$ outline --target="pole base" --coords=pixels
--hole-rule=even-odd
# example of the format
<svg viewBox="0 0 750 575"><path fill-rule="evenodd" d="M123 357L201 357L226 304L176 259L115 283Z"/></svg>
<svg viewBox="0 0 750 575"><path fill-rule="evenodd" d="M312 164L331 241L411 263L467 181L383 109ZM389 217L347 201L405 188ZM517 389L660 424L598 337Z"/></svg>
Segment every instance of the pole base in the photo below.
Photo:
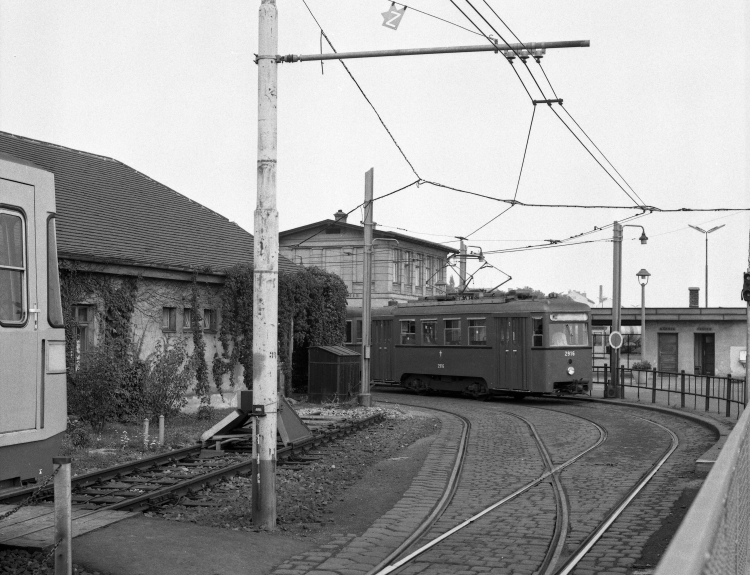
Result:
<svg viewBox="0 0 750 575"><path fill-rule="evenodd" d="M605 383L604 396L605 399L620 399L620 392L619 387L610 382L606 384Z"/></svg>
<svg viewBox="0 0 750 575"><path fill-rule="evenodd" d="M372 405L372 401L371 394L367 393L365 394L359 394L358 399L359 405L363 406L364 407L371 407Z"/></svg>

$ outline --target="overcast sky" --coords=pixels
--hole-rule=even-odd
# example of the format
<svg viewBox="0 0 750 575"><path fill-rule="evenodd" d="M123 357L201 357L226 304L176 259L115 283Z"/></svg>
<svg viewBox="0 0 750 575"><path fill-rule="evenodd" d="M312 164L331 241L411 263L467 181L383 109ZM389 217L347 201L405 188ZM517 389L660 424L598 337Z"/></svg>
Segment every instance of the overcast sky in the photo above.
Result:
<svg viewBox="0 0 750 575"><path fill-rule="evenodd" d="M490 5L522 41L590 40L591 47L549 50L541 62L557 96L627 182L619 184L636 198L635 202L606 174L547 105L537 106L517 200L529 203L623 206L619 209L514 208L471 236L469 243L487 252L562 240L641 212L624 208L642 202L660 208L749 208L748 9L742 0L716 2L564 0L538 2L489 0ZM115 158L253 231L257 150L257 1L127 0L0 0L0 130ZM534 106L520 81L501 54L486 53L352 60L345 61L421 179L496 198L513 199ZM363 201L365 171L374 167L376 198L418 179L339 62L284 64L279 67L278 202L282 230L329 218L338 209L349 211ZM649 244L639 244L640 228L626 228L623 265L623 306L641 305L636 272L645 267L652 275L647 290L647 305L687 306L689 286L699 286L704 305L704 236L687 226L725 226L709 236L709 306L738 307L742 275L748 264L749 214L737 212L653 213L632 222L645 227ZM447 0L412 0L397 31L381 26L389 0L306 0L338 52L483 44L484 37L415 11L420 10L473 30L473 25ZM505 208L506 204L424 184L375 202L375 221L382 227L454 246ZM505 287L531 286L546 291L580 290L597 300L600 284L606 297L612 290L612 243L596 241L579 245L488 255L488 262L514 277ZM307 54L320 52L320 31L301 0L279 1L279 53ZM489 288L506 278L495 270L481 270L474 281ZM512 37L481 0L471 0L503 37ZM543 97L518 61L515 65L533 98ZM464 0L454 1L488 33L492 32ZM536 64L528 62L547 98L553 94ZM611 240L611 227L574 241ZM555 110L581 135L559 105ZM359 210L348 221L360 222Z"/></svg>

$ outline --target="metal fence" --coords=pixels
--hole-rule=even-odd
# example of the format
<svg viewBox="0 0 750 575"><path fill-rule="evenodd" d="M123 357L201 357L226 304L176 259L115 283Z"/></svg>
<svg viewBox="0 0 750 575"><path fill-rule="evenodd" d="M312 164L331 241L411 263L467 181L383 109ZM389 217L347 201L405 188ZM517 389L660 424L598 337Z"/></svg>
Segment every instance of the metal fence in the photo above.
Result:
<svg viewBox="0 0 750 575"><path fill-rule="evenodd" d="M729 436L717 460L657 568L655 575L747 575L750 571L750 410L746 410Z"/></svg>
<svg viewBox="0 0 750 575"><path fill-rule="evenodd" d="M621 389L620 396L625 397L625 388L635 389L635 397L654 403L666 401L668 405L679 405L697 410L710 411L730 417L735 416L739 419L747 403L745 379L733 378L730 374L725 377L688 374L684 370L679 373L663 372L655 370L637 370L620 366L619 380ZM593 367L593 382L607 384L612 378L610 368L606 365Z"/></svg>

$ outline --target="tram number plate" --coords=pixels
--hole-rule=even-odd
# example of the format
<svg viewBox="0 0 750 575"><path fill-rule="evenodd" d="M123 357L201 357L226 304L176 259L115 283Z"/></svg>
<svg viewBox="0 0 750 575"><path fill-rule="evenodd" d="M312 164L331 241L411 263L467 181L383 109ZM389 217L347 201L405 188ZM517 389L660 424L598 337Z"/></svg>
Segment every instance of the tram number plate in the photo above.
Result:
<svg viewBox="0 0 750 575"><path fill-rule="evenodd" d="M571 356L575 356L575 351L566 351L565 354L566 357Z"/></svg>
<svg viewBox="0 0 750 575"><path fill-rule="evenodd" d="M437 363L437 368L440 369L444 369L444 364L440 363L438 365Z"/></svg>

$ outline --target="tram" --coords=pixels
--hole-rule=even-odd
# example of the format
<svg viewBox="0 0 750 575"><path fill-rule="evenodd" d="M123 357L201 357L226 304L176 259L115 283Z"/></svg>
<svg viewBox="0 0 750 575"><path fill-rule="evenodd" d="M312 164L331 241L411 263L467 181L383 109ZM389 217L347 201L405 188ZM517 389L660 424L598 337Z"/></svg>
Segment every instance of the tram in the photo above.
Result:
<svg viewBox="0 0 750 575"><path fill-rule="evenodd" d="M65 343L57 258L54 175L30 162L0 153L0 490L11 489L35 482L52 472L52 458L60 453L61 444L67 421Z"/></svg>
<svg viewBox="0 0 750 575"><path fill-rule="evenodd" d="M419 393L435 391L457 391L475 397L498 395L521 397L528 395L588 393L591 384L592 362L590 307L567 298L523 299L499 297L487 297L452 300L449 295L445 301L423 300L372 309L370 377L374 383L397 384ZM359 351L356 338L361 338L361 309L353 308L348 311L347 346Z"/></svg>

